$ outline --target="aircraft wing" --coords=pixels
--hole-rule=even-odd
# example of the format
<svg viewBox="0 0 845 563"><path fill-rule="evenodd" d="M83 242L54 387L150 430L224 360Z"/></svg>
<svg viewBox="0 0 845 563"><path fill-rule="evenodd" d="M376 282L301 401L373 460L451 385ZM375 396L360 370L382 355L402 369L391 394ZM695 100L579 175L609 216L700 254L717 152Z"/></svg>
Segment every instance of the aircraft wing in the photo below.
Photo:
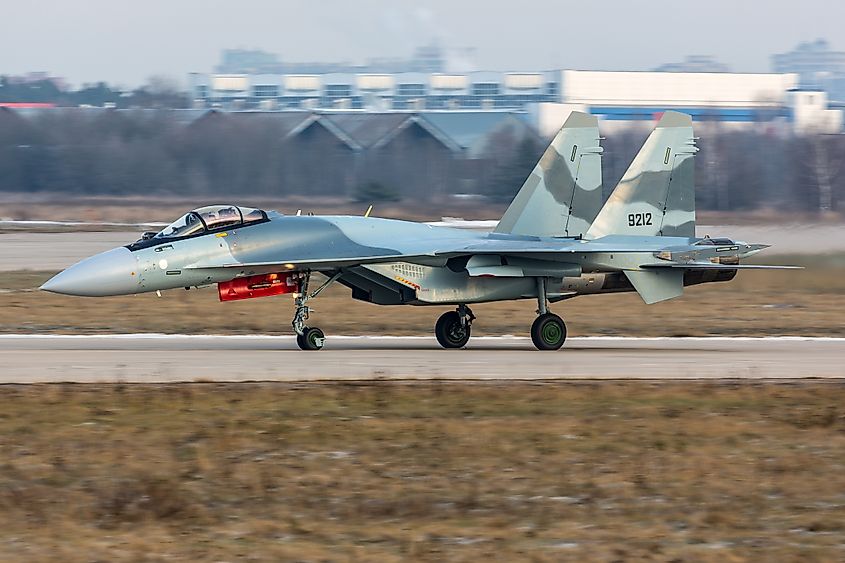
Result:
<svg viewBox="0 0 845 563"><path fill-rule="evenodd" d="M567 262L567 257L576 253L611 252L643 252L644 248L610 246L606 247L593 243L588 247L573 247L573 240L563 241L558 244L536 241L510 241L502 240L457 245L427 252L416 252L345 257L310 257L276 261L234 262L218 264L205 262L197 263L183 268L188 270L247 269L256 273L269 273L283 271L300 271L304 270L327 271L362 265L402 262L425 264L457 257L487 256L528 257L543 260Z"/></svg>
<svg viewBox="0 0 845 563"><path fill-rule="evenodd" d="M535 238L519 239L487 239L468 241L440 241L440 248L431 248L424 244L411 244L400 250L381 249L382 251L368 255L346 256L327 256L320 252L310 256L292 257L287 260L267 260L263 261L219 263L199 262L184 268L191 270L249 270L251 274L309 270L328 271L357 266L400 262L415 263L425 265L441 264L450 258L495 256L510 258L520 258L566 264L574 261L571 257L580 254L605 253L650 253L666 247L666 239L657 242L628 237L617 239L583 241L578 239L540 240ZM721 270L752 269L801 269L795 266L739 265L718 264L709 262L667 262L661 263L642 264L642 269L698 269ZM682 244L687 239L679 239L677 244Z"/></svg>
<svg viewBox="0 0 845 563"><path fill-rule="evenodd" d="M719 264L707 262L698 262L694 263L678 263L656 264L647 264L640 266L645 269L678 269L701 270L726 270L749 269L804 269L804 267L787 265L769 265L747 264L738 264L734 265L726 264Z"/></svg>

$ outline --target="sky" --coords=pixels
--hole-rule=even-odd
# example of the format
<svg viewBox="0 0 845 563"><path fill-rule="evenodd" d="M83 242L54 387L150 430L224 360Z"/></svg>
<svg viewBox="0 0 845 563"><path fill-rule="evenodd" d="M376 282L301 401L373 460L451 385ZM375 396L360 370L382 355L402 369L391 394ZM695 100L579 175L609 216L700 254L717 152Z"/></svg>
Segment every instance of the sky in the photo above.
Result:
<svg viewBox="0 0 845 563"><path fill-rule="evenodd" d="M768 72L770 54L792 50L799 42L826 38L834 49L845 50L845 2L834 0L712 0L694 2L686 0L544 0L540 1L452 0L251 0L245 3L228 0L41 0L34 2L4 0L0 16L0 75L44 71L67 79L73 86L101 80L125 87L136 87L155 75L183 81L188 72L212 72L223 48L254 48L276 53L286 62L363 62L372 57L409 57L416 46L436 41L451 52L451 64L485 70L543 70L557 68L619 70L648 70L668 62L677 62L689 55L712 55L738 72Z"/></svg>

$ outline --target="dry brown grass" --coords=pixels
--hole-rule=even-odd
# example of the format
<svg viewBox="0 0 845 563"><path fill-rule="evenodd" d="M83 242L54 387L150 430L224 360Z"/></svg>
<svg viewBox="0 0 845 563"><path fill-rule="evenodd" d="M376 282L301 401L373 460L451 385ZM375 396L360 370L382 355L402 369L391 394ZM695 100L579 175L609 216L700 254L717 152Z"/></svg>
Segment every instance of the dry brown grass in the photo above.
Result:
<svg viewBox="0 0 845 563"><path fill-rule="evenodd" d="M742 271L733 282L690 287L682 298L651 306L644 305L635 293L582 297L554 305L553 310L565 317L571 335L641 335L664 336L693 335L792 335L845 336L845 260L842 256L781 258L781 263L805 263L807 271ZM59 296L31 290L50 277L48 273L0 273L0 313L0 332L85 332L289 333L293 307L290 295L219 304L215 288L193 291L175 290L164 293L160 299L151 294L127 297L94 299ZM312 320L329 334L386 334L401 335L430 334L435 320L447 307L385 307L353 301L347 289L336 285L312 303L317 311ZM479 318L474 327L474 334L527 334L536 306L533 300L472 306Z"/></svg>
<svg viewBox="0 0 845 563"><path fill-rule="evenodd" d="M841 383L762 384L688 383L410 384L377 382L352 385L188 384L164 386L76 385L3 386L0 422L0 560L5 561L356 561L445 560L702 561L841 560L845 554L845 385Z"/></svg>

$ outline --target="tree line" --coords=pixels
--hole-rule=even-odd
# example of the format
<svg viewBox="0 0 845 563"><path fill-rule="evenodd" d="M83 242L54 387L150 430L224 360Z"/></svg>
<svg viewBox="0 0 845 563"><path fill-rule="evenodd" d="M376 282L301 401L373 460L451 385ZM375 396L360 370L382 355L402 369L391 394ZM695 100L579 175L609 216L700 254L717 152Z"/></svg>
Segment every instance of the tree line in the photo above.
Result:
<svg viewBox="0 0 845 563"><path fill-rule="evenodd" d="M187 93L181 92L175 82L165 77L159 76L151 77L146 84L133 89L122 89L101 81L84 85L76 90L67 88L55 80L48 78L23 80L3 75L0 79L0 103L47 103L62 107L75 107L79 106L127 108L188 108L190 103Z"/></svg>
<svg viewBox="0 0 845 563"><path fill-rule="evenodd" d="M331 134L291 135L280 119L261 114L230 116L187 123L175 112L166 110L110 111L97 110L47 111L24 117L10 110L0 109L0 191L98 195L263 196L319 195L355 199L363 193L368 199L437 199L453 193L480 194L498 202L511 199L546 147L543 141L532 136L520 138L499 133L490 136L482 153L472 158L437 149L431 140L409 135L401 142L370 155L353 154ZM700 132L699 152L695 159L698 209L732 211L771 209L783 212L845 212L845 135L796 136L777 132L713 127ZM649 133L644 129L618 130L604 140L603 172L605 196L618 181Z"/></svg>

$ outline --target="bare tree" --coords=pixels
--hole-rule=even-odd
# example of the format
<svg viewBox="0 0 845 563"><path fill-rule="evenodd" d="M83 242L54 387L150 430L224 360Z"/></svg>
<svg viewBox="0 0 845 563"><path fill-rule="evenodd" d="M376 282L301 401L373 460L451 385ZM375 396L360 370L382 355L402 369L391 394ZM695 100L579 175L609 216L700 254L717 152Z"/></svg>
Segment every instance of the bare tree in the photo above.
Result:
<svg viewBox="0 0 845 563"><path fill-rule="evenodd" d="M818 187L818 213L825 214L834 211L834 189L835 183L843 171L843 163L845 163L845 151L841 142L842 136L817 133L811 133L807 138L812 156L814 179Z"/></svg>

